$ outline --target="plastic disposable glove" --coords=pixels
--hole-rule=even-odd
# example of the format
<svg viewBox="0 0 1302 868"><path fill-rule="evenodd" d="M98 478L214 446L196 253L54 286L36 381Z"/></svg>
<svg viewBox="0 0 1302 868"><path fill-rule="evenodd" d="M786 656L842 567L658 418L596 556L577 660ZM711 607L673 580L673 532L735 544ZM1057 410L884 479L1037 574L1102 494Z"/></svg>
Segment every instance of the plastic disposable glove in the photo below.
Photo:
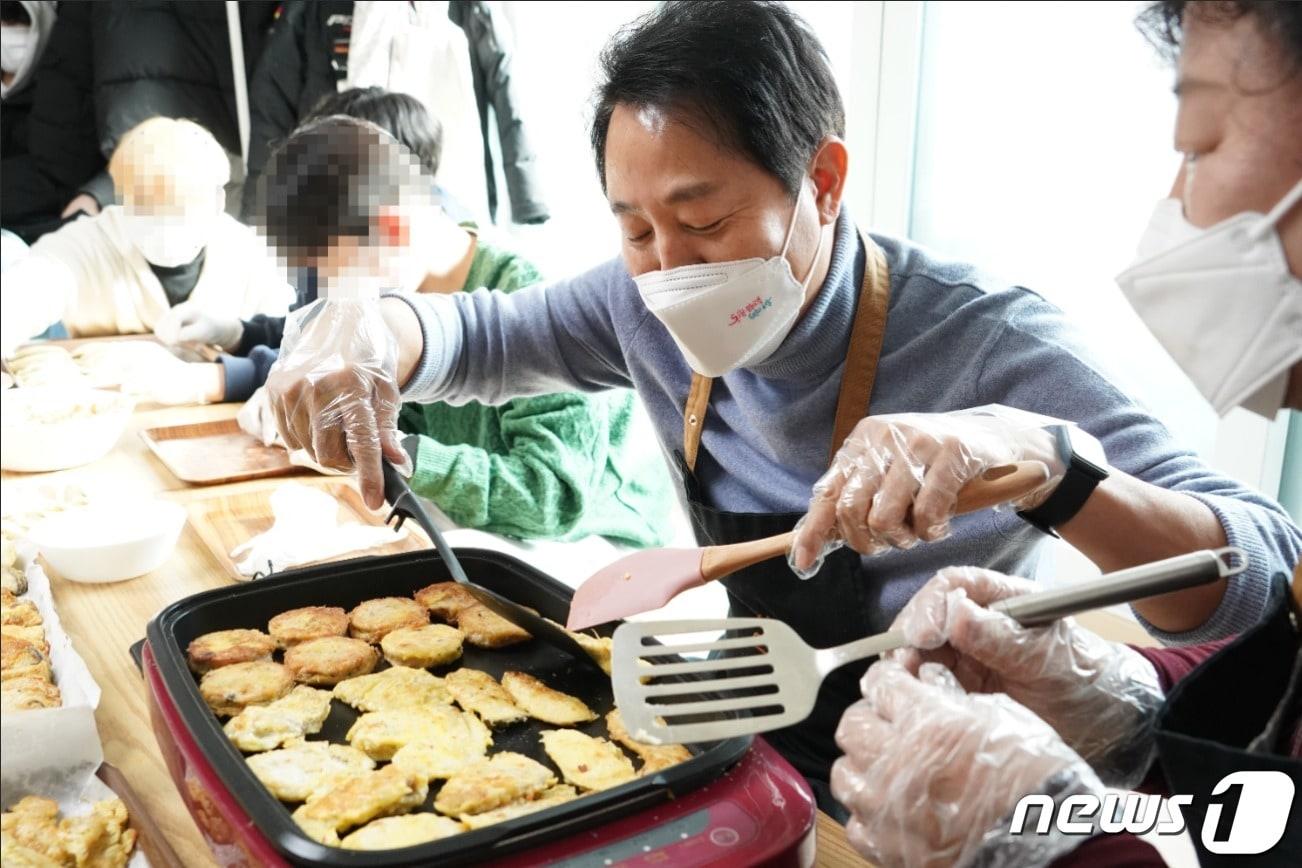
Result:
<svg viewBox="0 0 1302 868"><path fill-rule="evenodd" d="M265 446L284 446L276 425L276 418L270 407L265 387L261 387L254 392L237 413L236 419L241 429L258 440Z"/></svg>
<svg viewBox="0 0 1302 868"><path fill-rule="evenodd" d="M382 462L386 458L409 476L411 463L400 442L397 423L401 401L396 376L398 348L374 298L332 298L319 300L289 316L279 358L270 371L266 385L267 396L287 450L304 449L311 460L327 468L344 471L356 469L364 501L373 510L384 504Z"/></svg>
<svg viewBox="0 0 1302 868"><path fill-rule="evenodd" d="M1042 719L1004 695L968 694L949 671L935 662L923 665L917 677L894 661L882 660L871 667L862 682L863 699L848 708L839 725L835 740L845 754L832 767L831 783L834 796L853 814L846 833L854 848L880 866L946 866L971 863L977 852L998 854L981 863L1026 866L1045 865L1083 841L1056 834L1008 836L1008 819L1020 798L1030 793L1101 792L1103 787L1089 767Z"/></svg>
<svg viewBox="0 0 1302 868"><path fill-rule="evenodd" d="M950 669L965 688L972 692L1005 693L1040 716L1111 786L1130 787L1142 781L1152 760L1153 726L1163 698L1156 671L1144 657L1124 644L1107 641L1067 618L1042 627L1026 628L1007 616L985 607L996 601L1038 590L1036 583L979 568L958 567L941 570L909 601L892 626L903 633L910 647L892 654L891 658L915 672L924 661L938 662Z"/></svg>
<svg viewBox="0 0 1302 868"><path fill-rule="evenodd" d="M219 347L229 352L237 348L243 335L243 323L237 319L225 319L214 317L192 302L184 302L169 309L155 324L154 333L160 340L169 345L198 344Z"/></svg>
<svg viewBox="0 0 1302 868"><path fill-rule="evenodd" d="M1017 461L1040 461L1049 472L1045 484L1011 505L1019 509L1031 509L1043 502L1058 485L1066 471L1052 428L1070 423L999 405L939 414L896 414L867 417L860 421L834 458L830 468L813 488L809 509L796 526L797 535L788 559L793 570L804 579L817 572L825 556L845 544L865 555L891 548L909 549L920 541L935 541L948 535L959 492L966 483L993 467ZM1098 442L1079 431L1073 442L1095 446ZM1088 449L1101 462L1102 448Z"/></svg>

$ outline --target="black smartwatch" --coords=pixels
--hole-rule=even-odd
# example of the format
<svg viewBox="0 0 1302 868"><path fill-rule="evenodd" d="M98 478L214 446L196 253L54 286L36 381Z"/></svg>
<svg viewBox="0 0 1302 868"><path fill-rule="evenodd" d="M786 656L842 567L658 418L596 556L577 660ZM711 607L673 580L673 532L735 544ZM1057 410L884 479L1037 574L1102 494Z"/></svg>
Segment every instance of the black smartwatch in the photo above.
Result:
<svg viewBox="0 0 1302 868"><path fill-rule="evenodd" d="M1045 501L1033 509L1021 511L1016 513L1023 519L1048 535L1058 537L1055 529L1068 521L1078 513L1100 482L1109 477L1109 470L1079 454L1073 446L1070 434L1070 426L1058 425L1048 429L1053 433L1059 457L1067 468L1064 477Z"/></svg>

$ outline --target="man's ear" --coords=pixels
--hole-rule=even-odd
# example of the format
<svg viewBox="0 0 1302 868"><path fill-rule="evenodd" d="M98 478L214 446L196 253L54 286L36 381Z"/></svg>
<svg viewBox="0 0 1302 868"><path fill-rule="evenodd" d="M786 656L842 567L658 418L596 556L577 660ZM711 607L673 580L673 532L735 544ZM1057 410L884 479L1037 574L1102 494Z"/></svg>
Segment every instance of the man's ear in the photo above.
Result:
<svg viewBox="0 0 1302 868"><path fill-rule="evenodd" d="M378 237L383 245L398 247L406 247L410 242L410 222L408 217L395 208L385 207L378 210L376 218L376 229Z"/></svg>
<svg viewBox="0 0 1302 868"><path fill-rule="evenodd" d="M848 150L842 140L835 136L828 136L823 140L815 154L809 171L815 187L815 201L822 226L834 223L839 215L841 202L844 191L848 167Z"/></svg>

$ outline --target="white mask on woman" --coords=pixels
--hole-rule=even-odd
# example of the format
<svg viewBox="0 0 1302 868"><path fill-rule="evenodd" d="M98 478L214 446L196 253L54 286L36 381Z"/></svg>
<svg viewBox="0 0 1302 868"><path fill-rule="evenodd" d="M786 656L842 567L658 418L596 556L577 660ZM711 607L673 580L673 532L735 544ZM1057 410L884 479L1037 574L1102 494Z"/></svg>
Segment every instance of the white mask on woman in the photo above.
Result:
<svg viewBox="0 0 1302 868"><path fill-rule="evenodd" d="M16 74L22 66L30 50L34 32L30 26L22 25L6 25L0 28L0 69L7 74Z"/></svg>
<svg viewBox="0 0 1302 868"><path fill-rule="evenodd" d="M142 213L124 213L123 218L127 235L139 250L147 262L160 267L176 267L193 262L200 252L206 245L214 221L208 217L189 217L167 216Z"/></svg>
<svg viewBox="0 0 1302 868"><path fill-rule="evenodd" d="M692 264L642 274L633 278L648 309L664 324L692 369L706 377L717 377L746 366L764 361L776 350L794 326L803 303L805 291L821 249L823 234L820 227L818 244L804 281L797 281L786 258L804 189L802 184L780 254L770 258L753 258L717 263Z"/></svg>
<svg viewBox="0 0 1302 868"><path fill-rule="evenodd" d="M1180 199L1160 200L1139 246L1136 261L1117 277L1118 284L1142 319L1220 415L1239 405L1271 419L1281 408L1291 367L1302 358L1302 280L1291 273L1276 225L1302 198L1302 179L1266 215L1245 211L1203 230L1187 222Z"/></svg>

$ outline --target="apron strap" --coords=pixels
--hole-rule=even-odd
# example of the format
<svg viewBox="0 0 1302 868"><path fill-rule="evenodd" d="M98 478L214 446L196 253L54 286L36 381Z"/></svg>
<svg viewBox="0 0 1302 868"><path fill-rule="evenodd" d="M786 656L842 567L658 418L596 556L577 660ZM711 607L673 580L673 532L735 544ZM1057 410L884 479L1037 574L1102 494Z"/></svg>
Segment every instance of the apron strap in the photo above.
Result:
<svg viewBox="0 0 1302 868"><path fill-rule="evenodd" d="M890 293L889 269L884 253L862 229L859 236L865 251L865 270L852 327L848 350L839 393L829 457L834 456L859 421L867 414L886 326ZM691 384L684 411L683 457L688 469L694 472L713 380L693 371Z"/></svg>

